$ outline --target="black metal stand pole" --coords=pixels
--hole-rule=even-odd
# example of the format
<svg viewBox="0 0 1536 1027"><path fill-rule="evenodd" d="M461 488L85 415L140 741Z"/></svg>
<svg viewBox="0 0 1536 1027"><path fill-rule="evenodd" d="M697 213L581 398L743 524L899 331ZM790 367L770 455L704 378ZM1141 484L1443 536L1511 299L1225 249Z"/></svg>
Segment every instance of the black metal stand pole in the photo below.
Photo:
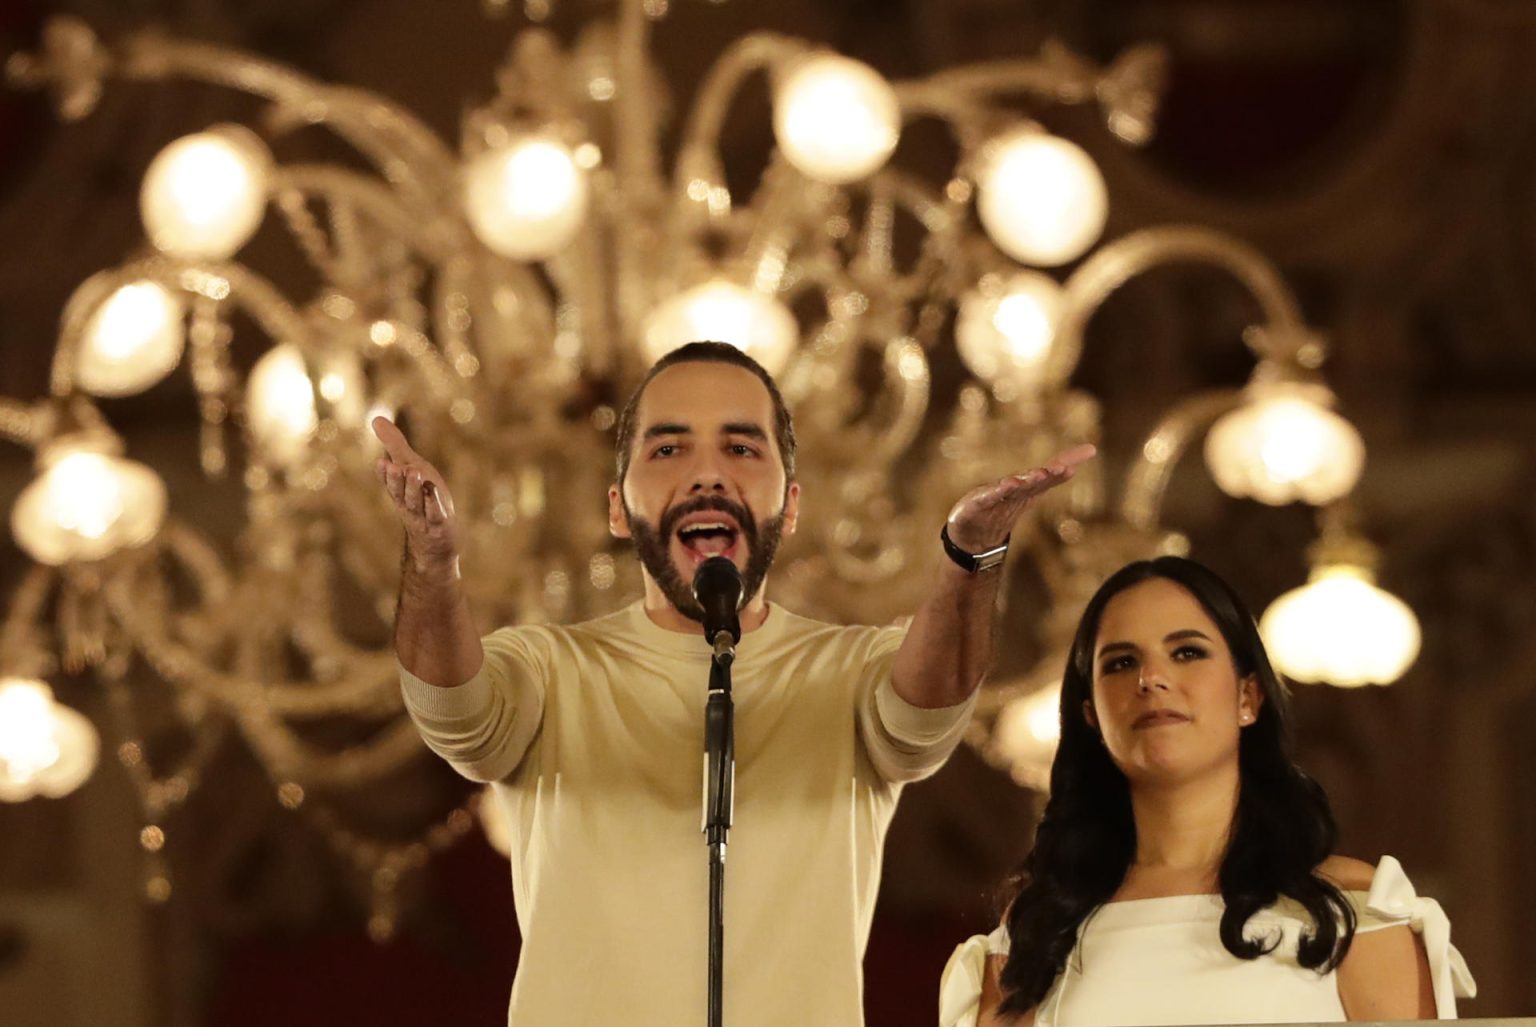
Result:
<svg viewBox="0 0 1536 1027"><path fill-rule="evenodd" d="M705 716L705 739L703 828L708 848L709 880L709 950L708 1027L723 1027L723 987L724 867L727 836L732 823L734 784L734 711L731 693L731 668L734 652L730 633L722 631L715 639Z"/></svg>

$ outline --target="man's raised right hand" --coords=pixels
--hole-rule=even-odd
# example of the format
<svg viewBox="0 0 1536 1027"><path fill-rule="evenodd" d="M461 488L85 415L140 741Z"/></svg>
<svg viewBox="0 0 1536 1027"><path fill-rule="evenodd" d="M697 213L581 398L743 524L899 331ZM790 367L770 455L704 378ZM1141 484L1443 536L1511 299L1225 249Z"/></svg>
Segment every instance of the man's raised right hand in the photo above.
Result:
<svg viewBox="0 0 1536 1027"><path fill-rule="evenodd" d="M392 500L405 530L407 556L416 570L430 575L455 573L458 554L456 521L453 502L442 476L433 465L413 450L398 427L385 417L379 416L372 421L372 429L383 445L386 455L376 462L375 471Z"/></svg>

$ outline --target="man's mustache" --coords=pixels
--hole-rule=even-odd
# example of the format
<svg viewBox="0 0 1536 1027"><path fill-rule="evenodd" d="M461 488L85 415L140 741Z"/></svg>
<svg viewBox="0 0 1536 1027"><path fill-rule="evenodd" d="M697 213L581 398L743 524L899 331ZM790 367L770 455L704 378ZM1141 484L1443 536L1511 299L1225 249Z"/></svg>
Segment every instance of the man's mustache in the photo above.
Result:
<svg viewBox="0 0 1536 1027"><path fill-rule="evenodd" d="M664 539L672 536L681 520L690 515L704 511L716 511L731 514L749 541L756 538L756 521L748 508L721 496L700 496L682 502L666 511L659 526L659 532Z"/></svg>

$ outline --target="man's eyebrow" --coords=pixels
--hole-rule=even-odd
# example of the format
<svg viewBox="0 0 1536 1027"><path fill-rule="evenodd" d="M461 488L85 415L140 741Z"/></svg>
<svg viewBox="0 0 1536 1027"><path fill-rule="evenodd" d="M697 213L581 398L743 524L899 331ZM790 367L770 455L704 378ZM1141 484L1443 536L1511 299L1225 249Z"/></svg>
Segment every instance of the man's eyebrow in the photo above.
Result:
<svg viewBox="0 0 1536 1027"><path fill-rule="evenodd" d="M1163 640L1165 643L1190 638L1200 638L1208 642L1212 640L1204 633L1196 629L1183 629L1169 633ZM1132 643L1124 641L1108 642L1100 648L1097 655L1101 657L1110 651L1133 651L1138 648Z"/></svg>
<svg viewBox="0 0 1536 1027"><path fill-rule="evenodd" d="M683 435L691 433L691 429L688 425L677 422L663 422L648 427L643 434L643 438L648 440L656 437L672 435Z"/></svg>
<svg viewBox="0 0 1536 1027"><path fill-rule="evenodd" d="M763 441L767 441L767 433L761 426L754 422L730 422L722 425L722 432L731 435L741 435Z"/></svg>

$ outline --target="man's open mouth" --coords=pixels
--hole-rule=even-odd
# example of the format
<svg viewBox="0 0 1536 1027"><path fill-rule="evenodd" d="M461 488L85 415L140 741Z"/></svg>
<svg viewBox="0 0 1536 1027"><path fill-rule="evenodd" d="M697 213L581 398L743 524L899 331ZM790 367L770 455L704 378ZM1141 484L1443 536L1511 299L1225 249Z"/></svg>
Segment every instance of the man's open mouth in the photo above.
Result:
<svg viewBox="0 0 1536 1027"><path fill-rule="evenodd" d="M691 516L676 532L676 537L685 550L694 558L695 563L700 563L709 558L722 555L734 559L741 532L732 518L713 512Z"/></svg>

